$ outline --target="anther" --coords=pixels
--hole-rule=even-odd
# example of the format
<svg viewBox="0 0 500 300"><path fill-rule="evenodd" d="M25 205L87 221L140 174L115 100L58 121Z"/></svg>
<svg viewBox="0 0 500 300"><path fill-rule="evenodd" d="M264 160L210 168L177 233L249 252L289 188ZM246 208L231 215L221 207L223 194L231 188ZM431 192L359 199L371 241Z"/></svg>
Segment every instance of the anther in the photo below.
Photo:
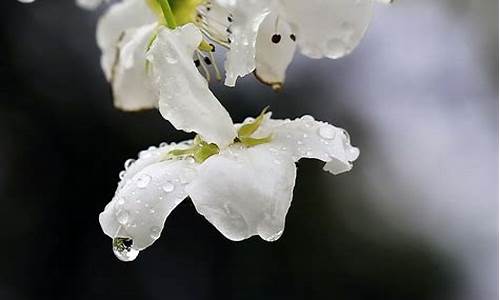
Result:
<svg viewBox="0 0 500 300"><path fill-rule="evenodd" d="M272 42L276 44L278 44L281 40L281 35L279 34L273 34L272 38L271 39Z"/></svg>
<svg viewBox="0 0 500 300"><path fill-rule="evenodd" d="M209 57L205 57L203 58L204 62L208 65L211 65L212 63L212 62Z"/></svg>
<svg viewBox="0 0 500 300"><path fill-rule="evenodd" d="M296 37L295 34L291 33L293 34L290 34L290 39L295 42L296 41Z"/></svg>
<svg viewBox="0 0 500 300"><path fill-rule="evenodd" d="M227 18L228 22L233 22L233 20L231 16L228 16Z"/></svg>
<svg viewBox="0 0 500 300"><path fill-rule="evenodd" d="M199 59L195 59L197 60L194 60L195 66L198 67L199 67L201 63Z"/></svg>

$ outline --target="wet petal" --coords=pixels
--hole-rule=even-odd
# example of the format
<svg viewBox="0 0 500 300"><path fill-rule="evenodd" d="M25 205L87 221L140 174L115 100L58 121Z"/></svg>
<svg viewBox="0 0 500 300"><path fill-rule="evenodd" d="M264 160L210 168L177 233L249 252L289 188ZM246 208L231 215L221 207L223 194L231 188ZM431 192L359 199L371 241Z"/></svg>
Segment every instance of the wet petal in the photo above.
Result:
<svg viewBox="0 0 500 300"><path fill-rule="evenodd" d="M156 23L144 26L125 31L122 39L118 45L119 52L112 69L111 82L115 106L120 109L130 111L154 108L158 106L158 100L153 88L149 77L147 73L146 56L146 51L149 43L157 27Z"/></svg>
<svg viewBox="0 0 500 300"><path fill-rule="evenodd" d="M114 65L117 55L117 49L119 41L123 38L123 33L129 29L144 26L142 25L150 24L156 21L156 17L152 11L149 8L144 0L125 0L111 6L103 16L99 20L97 27L97 42L102 52L101 59L101 66L108 80L111 80L112 66Z"/></svg>
<svg viewBox="0 0 500 300"><path fill-rule="evenodd" d="M106 207L99 217L99 221L105 234L112 238L129 238L133 240L132 249L141 250L152 244L160 235L166 219L171 212L187 195L184 189L185 185L191 181L196 174L196 164L191 160L169 160L161 161L162 155L170 150L170 146L159 149L149 150L147 157L141 158L135 163L135 168L130 167L127 175L122 180L112 200Z"/></svg>
<svg viewBox="0 0 500 300"><path fill-rule="evenodd" d="M193 62L193 54L203 38L199 30L192 24L188 24L173 30L165 28L161 29L148 54L148 59L151 63L155 85L159 93L159 106L162 116L173 124L176 128L189 132L195 132L201 136L203 140L209 143L215 143L220 146L225 146L233 142L236 133L231 118L228 113L209 89L207 81L198 71Z"/></svg>
<svg viewBox="0 0 500 300"><path fill-rule="evenodd" d="M336 175L348 171L352 168L352 162L356 160L359 155L359 149L355 147L351 146L349 136L345 130L334 126L325 122L317 121L312 116L304 116L294 120L276 120L270 119L266 120L256 133L255 136L265 136L272 134L272 145L275 151L279 151L289 153L295 162L303 158L312 158L321 160L326 162L324 169ZM266 115L269 119L270 114Z"/></svg>
<svg viewBox="0 0 500 300"><path fill-rule="evenodd" d="M286 22L279 19L278 15L274 13L269 13L259 27L256 45L256 67L255 72L258 79L271 86L275 89L281 88L285 79L285 73L288 66L292 60L295 52L296 45L295 40L295 36Z"/></svg>
<svg viewBox="0 0 500 300"><path fill-rule="evenodd" d="M356 47L363 36L371 19L372 5L373 0L313 0L309 1L297 0L278 0L281 4L281 9L282 15L290 24L297 37L297 41L303 54L312 58L328 57L333 59L341 57L349 53Z"/></svg>
<svg viewBox="0 0 500 300"><path fill-rule="evenodd" d="M244 1L218 0L217 3L226 9L231 12L230 21L231 19L230 32L230 49L227 53L225 64L226 74L225 84L228 86L235 86L238 77L242 77L252 72L255 68L256 42L258 29L265 17L270 11L269 6L271 1L265 0L252 0Z"/></svg>
<svg viewBox="0 0 500 300"><path fill-rule="evenodd" d="M289 155L272 154L269 149L269 145L265 144L249 148L245 148L238 145L234 145L223 151L218 155L210 157L200 166L198 175L194 181L187 186L187 190L197 210L225 236L229 239L237 241L242 240L257 234L267 241L273 241L279 238L283 232L286 215L291 203L296 175L296 168L293 161Z"/></svg>

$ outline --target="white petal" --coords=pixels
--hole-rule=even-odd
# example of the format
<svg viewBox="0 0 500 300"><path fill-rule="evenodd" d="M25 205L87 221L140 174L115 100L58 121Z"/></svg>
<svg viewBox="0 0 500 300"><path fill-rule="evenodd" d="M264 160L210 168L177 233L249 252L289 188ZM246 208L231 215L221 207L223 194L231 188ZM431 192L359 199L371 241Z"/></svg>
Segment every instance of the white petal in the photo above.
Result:
<svg viewBox="0 0 500 300"><path fill-rule="evenodd" d="M136 162L137 166L122 180L112 200L106 207L99 217L99 221L105 234L112 238L119 237L133 239L132 249L141 250L152 244L160 235L166 219L173 209L186 197L185 184L189 183L196 174L196 164L190 160L170 160L160 161L161 154L166 152L172 147L166 147L161 150L157 149L150 151L151 156L147 156L148 163L141 162L142 157ZM138 166L144 167L138 171Z"/></svg>
<svg viewBox="0 0 500 300"><path fill-rule="evenodd" d="M97 27L97 42L102 52L101 61L101 65L108 80L111 80L112 67L116 59L116 56L118 43L126 30L152 23L156 21L156 17L152 11L149 8L144 0L125 0L111 6L103 16L99 20Z"/></svg>
<svg viewBox="0 0 500 300"><path fill-rule="evenodd" d="M207 81L198 71L193 62L193 53L203 38L200 32L193 24L188 24L173 30L165 28L161 29L148 54L148 58L151 62L155 84L159 92L159 106L162 116L173 124L176 128L189 132L196 132L202 137L204 141L222 146L232 143L236 134L231 118L228 113L209 89Z"/></svg>
<svg viewBox="0 0 500 300"><path fill-rule="evenodd" d="M256 74L259 80L260 80L276 89L281 88L285 78L285 73L288 66L292 60L296 47L295 38L287 23L279 19L275 13L269 13L259 27L256 45ZM273 35L279 36L279 42L276 43L272 41Z"/></svg>
<svg viewBox="0 0 500 300"><path fill-rule="evenodd" d="M303 117L292 121L288 120L279 120L267 119L255 134L257 136L266 136L270 134L273 136L271 144L275 150L290 154L295 162L302 158L312 158L321 160L326 162L324 169L336 175L348 171L352 168L352 163L359 155L359 149L355 147L351 146L349 137L346 131L325 122L317 121L312 116L303 116ZM270 114L266 115L269 119Z"/></svg>
<svg viewBox="0 0 500 300"><path fill-rule="evenodd" d="M296 175L296 168L289 155L272 154L266 144L248 148L241 148L235 145L208 159L200 166L197 178L186 188L197 210L225 236L229 239L237 241L242 240L257 234L267 241L273 241L279 238L283 232L286 215L291 203Z"/></svg>
<svg viewBox="0 0 500 300"><path fill-rule="evenodd" d="M120 109L130 111L154 108L158 106L158 100L147 72L146 61L146 52L148 44L158 25L154 22L153 24L131 29L125 31L123 37L119 43L119 54L112 68L111 80L115 106Z"/></svg>
<svg viewBox="0 0 500 300"><path fill-rule="evenodd" d="M261 23L269 12L270 1L266 0L229 1L225 0L219 0L218 3L232 13L232 23L230 27L231 32L230 37L230 49L227 53L225 64L226 75L225 82L226 86L235 86L238 77L242 77L252 72L255 68L255 49L258 29Z"/></svg>
<svg viewBox="0 0 500 300"><path fill-rule="evenodd" d="M287 19L296 35L298 43L302 53L307 56L314 58L327 57L335 59L350 53L358 44L365 32L371 19L372 5L373 0L312 0L308 1L298 0L278 0L281 4L283 17Z"/></svg>

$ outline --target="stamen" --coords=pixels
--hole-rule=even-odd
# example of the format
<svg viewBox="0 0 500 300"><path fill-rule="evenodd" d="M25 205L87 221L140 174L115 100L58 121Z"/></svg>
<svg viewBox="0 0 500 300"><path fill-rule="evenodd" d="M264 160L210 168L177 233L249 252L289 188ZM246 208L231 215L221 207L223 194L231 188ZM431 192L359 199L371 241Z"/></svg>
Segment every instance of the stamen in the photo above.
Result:
<svg viewBox="0 0 500 300"><path fill-rule="evenodd" d="M278 44L281 40L281 35L279 34L273 34L271 40L273 43Z"/></svg>
<svg viewBox="0 0 500 300"><path fill-rule="evenodd" d="M202 54L199 53L202 53L198 50L197 49L196 54L197 56L204 73L205 76L204 77L206 78L207 82L210 82L211 78L210 73L208 69L203 62L202 58Z"/></svg>
<svg viewBox="0 0 500 300"><path fill-rule="evenodd" d="M215 63L215 58L213 54L213 53L215 50L215 46L214 49L214 51L212 52L209 53L211 59L214 63L213 66L216 74L216 78L218 81L222 80L221 72L220 71L217 65L217 63Z"/></svg>

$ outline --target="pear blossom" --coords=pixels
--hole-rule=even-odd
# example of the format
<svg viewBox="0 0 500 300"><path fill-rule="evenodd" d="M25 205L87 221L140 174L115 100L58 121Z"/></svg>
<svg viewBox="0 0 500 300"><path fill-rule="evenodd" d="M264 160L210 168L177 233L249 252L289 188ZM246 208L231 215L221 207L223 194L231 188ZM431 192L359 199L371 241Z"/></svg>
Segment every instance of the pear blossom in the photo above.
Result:
<svg viewBox="0 0 500 300"><path fill-rule="evenodd" d="M292 120L277 120L271 118L271 113L264 112L255 119L250 118L241 124L234 125L228 113L211 92L206 81L197 70L195 65L186 63L203 37L193 24L187 24L174 30L160 29L147 54L155 80L151 83L158 92L160 112L175 128L197 134L194 139L179 143L163 144L140 152L137 160L126 160L114 197L98 218L105 234L113 239L113 249L118 258L125 261L130 261L159 238L167 218L177 205L189 196L197 211L228 239L238 241L257 235L269 242L279 238L284 230L285 218L291 203L296 175L296 162L302 158L311 158L325 161L324 169L333 174L338 174L351 170L353 161L359 156L359 150L350 144L350 139L345 130L307 116ZM176 39L183 39L184 44L177 43ZM173 88L177 94L169 93Z"/></svg>
<svg viewBox="0 0 500 300"><path fill-rule="evenodd" d="M333 174L339 174L350 170L359 153L358 149L350 145L349 137L344 130L307 116L292 120L274 120L269 112L256 119L248 119L242 124L233 125L241 137L235 137L236 142L219 148L212 144L215 150L199 159L200 150L209 145L198 138L177 144L163 144L140 152L137 160L127 160L124 171L120 174L120 182L113 198L100 215L99 220L105 234L113 239L113 249L118 258L125 261L133 260L139 252L152 244L158 239L171 212L187 197L191 199L198 213L202 215L229 240L238 241L257 235L267 241L275 241L283 234L286 216L292 200L296 176L295 162L302 158L314 158L326 162L324 169ZM251 141L266 141L261 143L244 143L246 133Z"/></svg>
<svg viewBox="0 0 500 300"><path fill-rule="evenodd" d="M222 78L213 54L217 46L227 49L225 64L225 85L234 86L238 78L253 72L259 80L271 86L276 90L281 88L285 79L285 72L292 60L297 46L304 55L314 58L326 57L337 58L350 53L359 42L367 28L371 17L372 2L390 2L386 0L316 0L312 2L293 0L187 0L183 1L168 1L172 9L172 18L178 27L193 23L202 34L202 40L192 55L191 61L195 64L206 80L210 81L212 74L218 79ZM101 65L108 81L111 83L115 106L124 110L138 110L158 107L158 100L152 83L146 58L147 48L155 38L159 28L165 27L164 14L158 0L123 0L111 5L99 19L97 31L97 42L102 52ZM90 9L98 4L99 0L77 0Z"/></svg>
<svg viewBox="0 0 500 300"><path fill-rule="evenodd" d="M251 0L247 1L229 0L213 0L219 5L230 11L235 12L234 21L231 25L230 39L238 43L236 47L231 47L226 62L226 85L234 86L238 77L242 77L253 71L260 80L270 85L275 89L280 89L285 79L285 72L292 59L297 46L303 55L316 59L324 57L336 59L349 54L359 43L367 29L371 18L373 2L391 3L391 0L314 0L310 1L292 0Z"/></svg>

